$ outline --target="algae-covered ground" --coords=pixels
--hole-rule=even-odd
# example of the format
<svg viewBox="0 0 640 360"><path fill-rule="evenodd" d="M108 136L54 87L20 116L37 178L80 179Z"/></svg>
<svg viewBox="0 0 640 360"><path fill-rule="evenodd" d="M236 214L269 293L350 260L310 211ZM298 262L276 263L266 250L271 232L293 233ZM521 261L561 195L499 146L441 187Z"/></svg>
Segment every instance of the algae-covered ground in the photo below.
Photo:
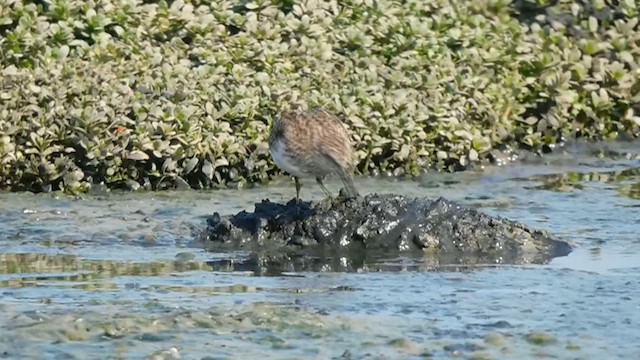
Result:
<svg viewBox="0 0 640 360"><path fill-rule="evenodd" d="M581 136L592 139L637 137L640 127L640 35L636 0L606 1L461 0L411 1L387 0L328 1L310 0L296 2L287 0L223 1L54 0L38 1L0 0L0 188L14 190L82 192L95 185L134 189L237 187L265 181L278 172L269 156L265 142L270 124L281 110L319 105L337 113L347 124L356 149L359 174L382 173L417 175L429 168L459 170L481 161L499 161L503 152L516 147L547 152L566 140Z"/></svg>

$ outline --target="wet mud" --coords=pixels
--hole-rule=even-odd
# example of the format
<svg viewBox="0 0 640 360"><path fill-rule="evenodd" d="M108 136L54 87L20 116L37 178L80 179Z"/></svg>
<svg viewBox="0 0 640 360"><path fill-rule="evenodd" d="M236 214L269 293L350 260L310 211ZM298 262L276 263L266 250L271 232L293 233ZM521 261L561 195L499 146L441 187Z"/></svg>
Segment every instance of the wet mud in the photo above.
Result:
<svg viewBox="0 0 640 360"><path fill-rule="evenodd" d="M545 263L552 258L569 254L572 248L570 244L543 230L533 228L504 218L492 216L441 197L434 200L423 197L411 197L394 194L372 194L354 199L335 198L314 202L297 202L292 200L285 204L277 203L266 200L256 204L253 212L242 211L232 215L222 216L217 212L207 219L207 227L200 234L200 239L208 250L245 250L259 255L261 262L269 264L302 263L301 256L322 254L326 256L334 255L346 261L361 262L367 257L366 253L422 253L440 260L439 264L494 263L508 264Z"/></svg>

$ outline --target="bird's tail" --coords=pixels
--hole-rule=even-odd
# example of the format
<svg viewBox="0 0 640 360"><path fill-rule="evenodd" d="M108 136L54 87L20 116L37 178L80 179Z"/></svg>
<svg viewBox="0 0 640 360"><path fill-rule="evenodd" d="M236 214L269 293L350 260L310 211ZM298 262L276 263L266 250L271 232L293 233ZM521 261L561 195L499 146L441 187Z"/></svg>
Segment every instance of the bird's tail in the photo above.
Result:
<svg viewBox="0 0 640 360"><path fill-rule="evenodd" d="M359 193L356 188L353 182L353 176L344 168L331 156L328 154L322 153L326 160L333 164L335 171L339 176L345 186L345 189L347 193L348 198L355 198L359 197Z"/></svg>
<svg viewBox="0 0 640 360"><path fill-rule="evenodd" d="M350 198L354 198L359 197L359 193L356 188L353 182L353 177L343 169L341 168L340 167L339 174L339 175L341 179L345 186L345 190L347 191L347 196Z"/></svg>

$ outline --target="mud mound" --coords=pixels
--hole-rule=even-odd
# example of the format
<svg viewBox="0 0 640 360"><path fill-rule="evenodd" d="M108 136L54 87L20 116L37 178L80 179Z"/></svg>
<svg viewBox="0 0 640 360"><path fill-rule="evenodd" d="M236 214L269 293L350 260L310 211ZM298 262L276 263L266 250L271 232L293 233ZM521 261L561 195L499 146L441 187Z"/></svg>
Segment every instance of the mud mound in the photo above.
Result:
<svg viewBox="0 0 640 360"><path fill-rule="evenodd" d="M235 215L225 216L215 213L207 221L207 226L201 237L208 249L215 250L227 249L265 252L285 256L323 253L349 257L356 253L361 259L363 251L379 254L425 253L453 263L467 262L504 263L544 263L553 257L567 255L571 250L571 246L548 233L506 219L490 216L471 208L467 208L445 199L410 198L393 194L373 195L347 200L340 198L311 203L306 201L298 204L293 200L286 204L280 204L265 200L255 204L254 212L243 211Z"/></svg>

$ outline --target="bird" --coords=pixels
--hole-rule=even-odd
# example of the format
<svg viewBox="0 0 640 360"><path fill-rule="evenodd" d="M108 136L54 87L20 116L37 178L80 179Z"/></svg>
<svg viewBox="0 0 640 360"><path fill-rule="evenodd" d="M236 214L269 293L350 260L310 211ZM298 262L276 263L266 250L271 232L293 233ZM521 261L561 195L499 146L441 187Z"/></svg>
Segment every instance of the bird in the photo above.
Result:
<svg viewBox="0 0 640 360"><path fill-rule="evenodd" d="M295 109L282 112L274 121L271 128L268 140L271 155L277 167L294 177L296 192L296 203L300 202L301 178L314 177L326 196L333 197L324 184L327 176L336 175L341 179L345 187L347 198L355 198L360 195L353 182L354 164L354 151L346 127L337 116L320 107L316 107L306 110Z"/></svg>

